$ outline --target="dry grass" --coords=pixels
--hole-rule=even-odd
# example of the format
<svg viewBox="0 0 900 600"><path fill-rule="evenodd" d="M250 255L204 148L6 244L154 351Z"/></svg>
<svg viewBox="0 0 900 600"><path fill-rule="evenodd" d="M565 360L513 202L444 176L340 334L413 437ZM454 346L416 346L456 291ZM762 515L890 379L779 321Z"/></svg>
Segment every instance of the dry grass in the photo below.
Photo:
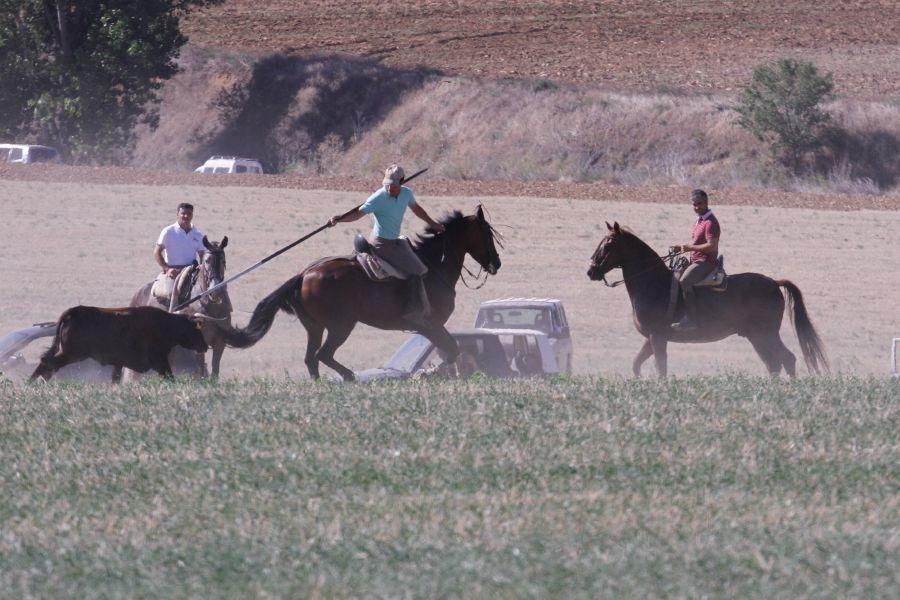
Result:
<svg viewBox="0 0 900 600"><path fill-rule="evenodd" d="M499 80L437 77L423 69L397 71L363 59L272 56L260 58L191 49L182 60L186 71L166 85L159 131L141 134L135 165L191 169L211 154L252 155L264 161L266 168L306 175L350 176L382 170L385 159L432 165L432 175L458 180L551 181L604 181L631 185L668 184L778 188L785 190L873 194L893 191L900 177L900 110L894 103L844 99L829 106L840 131L803 177L792 177L771 163L768 149L736 125L730 95L615 94L598 86L558 84L545 80Z"/></svg>
<svg viewBox="0 0 900 600"><path fill-rule="evenodd" d="M196 204L196 224L214 240L229 235L228 272L233 274L324 223L326 218L363 200L365 193L250 188L114 186L2 181L4 200L0 205L0 221L9 224L0 265L0 332L55 318L66 308L78 304L113 306L126 304L135 290L155 274L151 253L158 231L174 219L174 205L183 200ZM717 205L729 197L728 189L712 192L712 203L724 227L723 248L730 272L755 271L794 281L804 293L810 314L824 341L834 368L843 373L880 374L887 372L890 337L900 334L897 300L898 281L900 214L896 210L847 212ZM477 292L460 287L451 327L469 327L481 300L506 296L557 296L564 301L573 329L576 373L627 374L642 339L634 330L625 289L610 290L586 278L589 258L605 231L604 220L625 222L658 250L685 241L693 217L687 205L648 203L656 197L643 189L603 188L595 200L496 197L485 202L491 219L508 238L501 271ZM238 323L246 323L256 302L315 258L349 252L354 224L325 232L230 286ZM295 318L281 314L268 336L250 351L225 351L222 375L247 377L256 374L307 376L302 363L306 334ZM674 375L735 371L763 374L764 368L745 339L734 337L716 344L672 346L669 369ZM360 326L337 356L354 369L380 365L406 337L401 333L384 333ZM418 198L433 215L456 207L471 213L478 199L424 196ZM786 321L782 332L787 345L797 353L797 340ZM420 231L418 220L410 216L405 233ZM684 197L684 188L671 188L672 197ZM365 232L369 226L362 220L357 227Z"/></svg>

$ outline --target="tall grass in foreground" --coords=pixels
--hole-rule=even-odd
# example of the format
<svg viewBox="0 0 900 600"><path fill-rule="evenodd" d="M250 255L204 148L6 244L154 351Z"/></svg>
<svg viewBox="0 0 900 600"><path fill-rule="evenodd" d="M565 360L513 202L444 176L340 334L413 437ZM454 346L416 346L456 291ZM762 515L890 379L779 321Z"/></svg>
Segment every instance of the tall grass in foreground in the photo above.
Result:
<svg viewBox="0 0 900 600"><path fill-rule="evenodd" d="M741 377L627 381L582 378L547 381L410 382L358 385L266 380L212 384L150 380L134 386L51 385L0 388L0 594L20 597L324 595L329 596L641 596L888 597L900 587L900 381L812 378L795 382Z"/></svg>

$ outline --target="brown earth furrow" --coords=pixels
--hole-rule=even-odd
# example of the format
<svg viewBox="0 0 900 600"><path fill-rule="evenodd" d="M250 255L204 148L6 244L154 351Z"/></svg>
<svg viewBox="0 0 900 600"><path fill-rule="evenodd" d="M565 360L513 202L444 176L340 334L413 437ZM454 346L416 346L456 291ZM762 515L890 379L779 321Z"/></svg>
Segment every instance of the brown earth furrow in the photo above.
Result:
<svg viewBox="0 0 900 600"><path fill-rule="evenodd" d="M378 186L381 175L373 174L367 177L306 177L294 175L266 175L262 176L230 175L215 176L191 173L121 167L80 167L51 165L13 166L0 166L0 180L124 185L281 188L285 189L353 191L367 194ZM685 186L629 186L604 183L489 181L460 181L436 178L429 178L426 174L411 185L419 195L439 196L565 198L582 200L607 199L649 203L684 203L689 191ZM710 190L716 204L820 209L845 211L862 209L900 211L900 195L854 195L745 189Z"/></svg>
<svg viewBox="0 0 900 600"><path fill-rule="evenodd" d="M391 67L424 65L458 75L545 78L563 81L601 83L632 90L732 91L745 84L754 65L788 53L812 60L834 74L838 93L856 97L883 97L900 91L900 3L875 0L712 2L689 0L610 0L592 3L569 1L526 2L476 1L407 3L391 0L376 3L348 0L298 2L273 0L262 5L248 0L229 0L225 5L198 12L186 20L185 29L194 45L251 51L314 54L323 52L375 56Z"/></svg>

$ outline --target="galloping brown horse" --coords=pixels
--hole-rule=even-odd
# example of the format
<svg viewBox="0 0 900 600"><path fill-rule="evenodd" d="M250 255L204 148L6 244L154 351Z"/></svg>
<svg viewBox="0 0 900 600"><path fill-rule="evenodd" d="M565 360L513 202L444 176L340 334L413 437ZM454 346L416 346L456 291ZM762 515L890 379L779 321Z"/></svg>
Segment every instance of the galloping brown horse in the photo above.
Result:
<svg viewBox="0 0 900 600"><path fill-rule="evenodd" d="M373 282L365 274L357 261L350 256L323 259L312 264L259 302L246 328L233 330L227 337L228 346L240 348L252 346L266 334L279 310L296 315L306 329L308 336L305 363L312 378L319 378L319 361L335 370L347 381L354 380L353 372L333 358L335 351L346 341L358 321L384 330L414 330L425 336L444 353L445 363L453 363L459 353L456 341L444 326L455 307L455 286L460 276L466 254L471 255L488 274L496 274L502 264L495 246L495 231L487 221L480 205L475 215L464 216L458 211L441 220L446 230L440 234L429 228L413 245L415 252L429 269L424 281L432 312L424 325L411 323L402 318L406 302L405 281ZM327 338L322 345L323 335L327 329Z"/></svg>
<svg viewBox="0 0 900 600"><path fill-rule="evenodd" d="M684 313L683 298L679 295L673 311L669 305L674 274L648 245L616 222L612 227L607 222L608 234L601 242L592 257L588 277L592 280L603 280L606 273L615 268L621 268L625 285L631 301L635 326L646 340L633 362L633 373L639 377L642 363L653 354L659 376L667 375L667 342L699 343L716 341L735 334L748 339L772 375L778 375L783 367L789 376L796 377L796 358L781 340L780 331L785 305L785 299L780 288L784 288L805 362L811 372L820 373L820 367L827 371L828 367L822 343L810 320L799 287L787 280L774 280L758 273L743 273L729 276L726 290L721 292L697 288L697 312L701 317L698 329L682 331L672 329L670 325Z"/></svg>
<svg viewBox="0 0 900 600"><path fill-rule="evenodd" d="M226 285L201 298L199 305L188 306L183 312L190 315L198 314L207 316L203 329L204 338L212 350L211 373L214 378L219 376L222 356L226 346L225 335L231 328L231 318L232 306ZM210 242L205 235L202 241L206 249L201 259L197 281L192 290L188 290L190 295L205 291L219 284L225 279L226 259L224 250L228 243L228 236L223 237L222 242ZM181 298L175 300L168 305L160 304L151 293L153 282L149 282L140 288L131 299L130 306L153 306L166 310L178 304ZM207 375L205 353L198 353L196 357L197 367L201 375ZM173 352L186 352L177 347Z"/></svg>

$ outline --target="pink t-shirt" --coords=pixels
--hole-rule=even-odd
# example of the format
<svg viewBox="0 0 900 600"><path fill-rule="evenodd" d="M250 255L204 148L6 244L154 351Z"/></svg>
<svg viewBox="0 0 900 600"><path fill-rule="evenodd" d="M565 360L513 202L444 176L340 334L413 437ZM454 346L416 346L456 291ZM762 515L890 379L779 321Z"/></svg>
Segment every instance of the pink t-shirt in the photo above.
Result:
<svg viewBox="0 0 900 600"><path fill-rule="evenodd" d="M721 232L719 223L710 209L703 215L699 217L692 230L692 245L700 245L719 238ZM690 256L690 262L696 262L700 261L716 263L718 257L714 253L709 254L693 251Z"/></svg>

